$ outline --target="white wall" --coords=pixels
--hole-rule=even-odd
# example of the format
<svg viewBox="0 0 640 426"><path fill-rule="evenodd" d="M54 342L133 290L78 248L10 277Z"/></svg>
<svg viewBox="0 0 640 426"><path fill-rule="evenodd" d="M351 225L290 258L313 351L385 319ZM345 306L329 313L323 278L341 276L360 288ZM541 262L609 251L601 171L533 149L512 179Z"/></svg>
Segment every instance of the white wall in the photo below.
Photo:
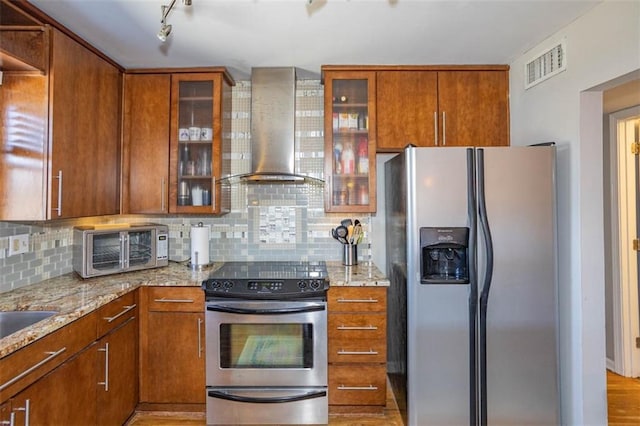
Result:
<svg viewBox="0 0 640 426"><path fill-rule="evenodd" d="M511 140L513 145L524 145L537 142L556 141L558 145L558 228L560 307L560 343L562 412L564 425L607 425L605 359L604 304L602 150L602 91L606 85L587 91L640 68L640 1L606 1L511 63ZM566 36L568 70L528 90L524 90L524 64L533 56Z"/></svg>

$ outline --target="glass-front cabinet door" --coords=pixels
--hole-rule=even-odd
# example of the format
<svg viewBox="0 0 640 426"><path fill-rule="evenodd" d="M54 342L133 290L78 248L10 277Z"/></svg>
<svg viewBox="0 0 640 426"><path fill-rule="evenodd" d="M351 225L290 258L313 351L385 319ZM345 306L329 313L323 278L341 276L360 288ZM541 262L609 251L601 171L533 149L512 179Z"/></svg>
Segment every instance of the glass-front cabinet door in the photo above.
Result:
<svg viewBox="0 0 640 426"><path fill-rule="evenodd" d="M375 212L376 207L375 158L375 72L349 71L323 71L325 91L325 212Z"/></svg>
<svg viewBox="0 0 640 426"><path fill-rule="evenodd" d="M220 74L185 74L172 74L171 105L171 132L169 205L171 213L226 213L229 207L223 194L224 189L220 183L220 178L229 173L231 93L230 83Z"/></svg>

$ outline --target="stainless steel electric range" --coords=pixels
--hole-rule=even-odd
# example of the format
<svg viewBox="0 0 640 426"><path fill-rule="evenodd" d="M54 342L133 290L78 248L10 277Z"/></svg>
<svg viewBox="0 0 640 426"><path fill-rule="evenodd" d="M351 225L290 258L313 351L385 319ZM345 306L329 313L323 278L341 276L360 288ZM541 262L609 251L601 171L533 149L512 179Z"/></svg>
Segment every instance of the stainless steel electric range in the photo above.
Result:
<svg viewBox="0 0 640 426"><path fill-rule="evenodd" d="M202 283L206 302L206 347L207 425L237 424L328 424L327 374L327 311L326 294L329 284L325 262L227 262Z"/></svg>

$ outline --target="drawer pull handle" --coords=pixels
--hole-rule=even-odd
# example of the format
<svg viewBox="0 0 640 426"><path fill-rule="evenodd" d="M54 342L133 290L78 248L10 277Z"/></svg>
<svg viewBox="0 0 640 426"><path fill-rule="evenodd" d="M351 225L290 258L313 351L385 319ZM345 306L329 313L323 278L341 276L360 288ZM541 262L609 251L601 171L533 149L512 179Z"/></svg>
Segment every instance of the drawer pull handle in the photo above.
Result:
<svg viewBox="0 0 640 426"><path fill-rule="evenodd" d="M24 421L23 425L25 426L29 426L30 424L30 399L26 399L24 405L25 403L24 407L17 407L12 410L14 412L23 411L25 412L24 417ZM11 420L13 422L15 421L15 417L13 416L12 415Z"/></svg>
<svg viewBox="0 0 640 426"><path fill-rule="evenodd" d="M7 420L0 422L0 425L4 425L15 426L15 413L11 411L9 420L7 422Z"/></svg>
<svg viewBox="0 0 640 426"><path fill-rule="evenodd" d="M44 352L49 356L44 359L21 373L11 379L0 386L0 391L3 390L32 372L46 363L59 355L65 351L66 351L66 347L64 347L59 350L54 352Z"/></svg>
<svg viewBox="0 0 640 426"><path fill-rule="evenodd" d="M371 385L367 386L347 386L341 385L336 388L339 390L359 390L374 391L378 390L378 387L376 386Z"/></svg>
<svg viewBox="0 0 640 426"><path fill-rule="evenodd" d="M341 299L337 299L338 303L379 303L378 299L368 298L370 299L345 299L339 298Z"/></svg>
<svg viewBox="0 0 640 426"><path fill-rule="evenodd" d="M105 389L104 388L105 392L109 392L109 343L105 343L105 347L104 348L100 348L99 347L98 352L105 352L105 374L104 381L102 382L98 382L98 385L103 385Z"/></svg>
<svg viewBox="0 0 640 426"><path fill-rule="evenodd" d="M117 319L118 318L124 315L128 312L137 307L136 303L132 305L128 305L124 307L123 311L116 315L112 317L103 317L103 319L110 323Z"/></svg>
<svg viewBox="0 0 640 426"><path fill-rule="evenodd" d="M339 355L378 355L378 351L376 351L371 349L368 351L350 351L340 350L336 353Z"/></svg>
<svg viewBox="0 0 640 426"><path fill-rule="evenodd" d="M203 320L199 317L197 321L198 341L198 358L202 358L202 351L203 347L202 342L202 330Z"/></svg>
<svg viewBox="0 0 640 426"><path fill-rule="evenodd" d="M377 330L378 328L379 327L371 325L365 326L345 326L341 325L336 328L339 330Z"/></svg>
<svg viewBox="0 0 640 426"><path fill-rule="evenodd" d="M154 302L163 303L192 303L195 301L192 299L172 299L163 298L159 299L154 299Z"/></svg>

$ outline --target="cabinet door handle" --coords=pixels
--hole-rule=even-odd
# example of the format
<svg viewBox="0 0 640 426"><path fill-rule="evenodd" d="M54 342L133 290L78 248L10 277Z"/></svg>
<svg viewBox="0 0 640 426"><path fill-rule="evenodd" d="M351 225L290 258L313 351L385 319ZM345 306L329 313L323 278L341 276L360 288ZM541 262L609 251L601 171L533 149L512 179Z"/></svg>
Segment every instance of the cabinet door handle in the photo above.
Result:
<svg viewBox="0 0 640 426"><path fill-rule="evenodd" d="M154 302L163 303L194 303L194 300L192 299L172 299L163 298L159 299L154 299Z"/></svg>
<svg viewBox="0 0 640 426"><path fill-rule="evenodd" d="M134 304L132 305L125 305L123 311L112 317L103 317L103 319L109 323L113 322L113 321L122 316L133 309L138 305Z"/></svg>
<svg viewBox="0 0 640 426"><path fill-rule="evenodd" d="M19 407L12 410L13 411L24 411L25 415L24 426L29 426L30 422L30 400L26 398L25 402L25 406L23 407ZM11 421L15 422L15 417L13 417Z"/></svg>
<svg viewBox="0 0 640 426"><path fill-rule="evenodd" d="M15 424L15 413L11 411L10 416L8 421L6 420L0 422L0 425L5 425L14 426Z"/></svg>
<svg viewBox="0 0 640 426"><path fill-rule="evenodd" d="M212 176L212 184L211 197L212 209L215 210L216 208L216 175Z"/></svg>
<svg viewBox="0 0 640 426"><path fill-rule="evenodd" d="M105 372L104 381L102 382L98 382L98 385L104 385L105 389L105 392L109 390L109 343L105 343L105 347L103 348L98 349L99 352L105 352Z"/></svg>
<svg viewBox="0 0 640 426"><path fill-rule="evenodd" d="M63 177L62 170L59 170L57 176L53 176L54 179L58 179L58 207L54 208L52 208L52 210L57 211L57 215L59 218L62 214L62 195L63 181Z"/></svg>
<svg viewBox="0 0 640 426"><path fill-rule="evenodd" d="M446 113L444 110L442 114L443 120L443 141L442 146L446 146Z"/></svg>
<svg viewBox="0 0 640 426"><path fill-rule="evenodd" d="M11 379L0 386L0 392L6 388L24 377L43 365L47 362L56 357L67 350L65 346L57 351L51 352L43 352L49 356L44 359Z"/></svg>
<svg viewBox="0 0 640 426"><path fill-rule="evenodd" d="M200 318L197 319L198 337L198 358L202 358L202 344L201 331L203 320Z"/></svg>
<svg viewBox="0 0 640 426"><path fill-rule="evenodd" d="M438 115L437 111L434 111L434 128L435 142L435 146L438 146Z"/></svg>
<svg viewBox="0 0 640 426"><path fill-rule="evenodd" d="M336 388L339 390L361 390L374 391L379 390L377 386L370 385L366 386L347 386L341 385Z"/></svg>
<svg viewBox="0 0 640 426"><path fill-rule="evenodd" d="M345 299L339 298L341 299L337 299L338 303L379 303L378 299L368 298L370 299Z"/></svg>
<svg viewBox="0 0 640 426"><path fill-rule="evenodd" d="M161 180L161 212L165 212L165 207L166 209L165 202L165 186L166 184L164 176Z"/></svg>
<svg viewBox="0 0 640 426"><path fill-rule="evenodd" d="M379 327L371 325L365 326L345 326L341 325L336 327L339 330L377 330L378 328Z"/></svg>
<svg viewBox="0 0 640 426"><path fill-rule="evenodd" d="M378 355L378 351L376 351L372 349L371 349L367 351L350 351L340 350L336 353L339 355Z"/></svg>
<svg viewBox="0 0 640 426"><path fill-rule="evenodd" d="M125 236L121 233L120 232L119 240L120 248L120 252L119 265L120 269L124 269L126 267L125 263L125 259L128 257L126 250L127 249L126 244Z"/></svg>

